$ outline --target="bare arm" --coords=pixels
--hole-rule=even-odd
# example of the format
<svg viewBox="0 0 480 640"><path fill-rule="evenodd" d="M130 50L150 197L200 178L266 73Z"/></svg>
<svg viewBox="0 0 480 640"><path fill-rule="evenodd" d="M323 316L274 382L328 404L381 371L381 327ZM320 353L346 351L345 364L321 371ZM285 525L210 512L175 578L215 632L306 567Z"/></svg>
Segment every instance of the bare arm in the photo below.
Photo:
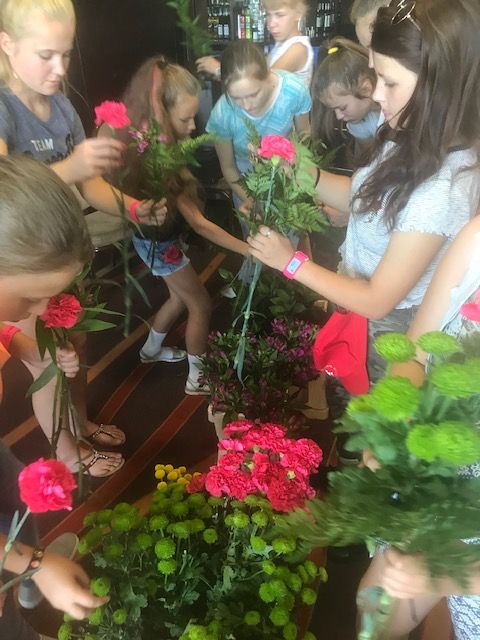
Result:
<svg viewBox="0 0 480 640"><path fill-rule="evenodd" d="M351 202L352 179L348 176L337 175L321 169L316 189L318 199L330 209L337 210L339 213L338 222L337 217L332 215L332 223L344 224L350 212ZM340 214L342 214L342 218L340 221Z"/></svg>
<svg viewBox="0 0 480 640"><path fill-rule="evenodd" d="M271 67L271 69L280 69L292 72L296 72L304 67L307 61L308 55L307 49L305 45L298 42L290 46L287 50Z"/></svg>
<svg viewBox="0 0 480 640"><path fill-rule="evenodd" d="M223 175L233 192L239 196L243 200L247 200L248 196L244 190L239 186L238 181L241 177L241 175L236 164L234 153L232 140L222 140L215 143L215 147L219 160Z"/></svg>
<svg viewBox="0 0 480 640"><path fill-rule="evenodd" d="M239 253L244 256L248 254L249 248L248 244L236 238L217 225L207 219L190 199L184 196L180 196L177 200L177 204L180 212L195 232L210 241L226 249Z"/></svg>
<svg viewBox="0 0 480 640"><path fill-rule="evenodd" d="M304 263L296 274L295 279L334 303L372 319L382 319L403 299L414 286L438 252L445 240L444 236L415 232L393 232L387 250L370 280L359 278L353 278L330 271L312 262ZM282 271L295 251L288 239L272 231L266 236L268 227L261 227L259 233L254 237L248 239L252 255L269 266Z"/></svg>
<svg viewBox="0 0 480 640"><path fill-rule="evenodd" d="M311 128L310 125L310 112L305 114L301 114L294 117L295 130L299 136L306 136L310 135Z"/></svg>

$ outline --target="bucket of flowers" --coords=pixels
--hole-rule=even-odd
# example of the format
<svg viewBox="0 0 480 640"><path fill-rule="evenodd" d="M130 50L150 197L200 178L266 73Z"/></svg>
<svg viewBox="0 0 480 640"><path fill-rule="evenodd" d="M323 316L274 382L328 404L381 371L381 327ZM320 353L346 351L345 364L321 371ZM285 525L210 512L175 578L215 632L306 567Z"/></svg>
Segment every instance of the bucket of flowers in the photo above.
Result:
<svg viewBox="0 0 480 640"><path fill-rule="evenodd" d="M205 474L187 474L184 467L175 469L170 465L157 465L156 474L159 483L147 512L141 514L136 507L126 503L87 516L88 531L80 542L80 549L92 559L93 592L110 595L110 601L84 622L66 621L58 633L61 640L74 637L102 640L143 640L178 638L182 640L275 638L315 640L313 634L299 630L296 612L300 605L312 605L316 599L315 582L326 577L325 570L309 559L297 544L297 535L272 536L275 520L279 514L300 506L315 493L309 481L322 459L322 452L314 442L306 439L292 440L286 437L286 428L270 423L259 425L246 421L238 421L225 428L226 439L219 445L226 451L220 462Z"/></svg>

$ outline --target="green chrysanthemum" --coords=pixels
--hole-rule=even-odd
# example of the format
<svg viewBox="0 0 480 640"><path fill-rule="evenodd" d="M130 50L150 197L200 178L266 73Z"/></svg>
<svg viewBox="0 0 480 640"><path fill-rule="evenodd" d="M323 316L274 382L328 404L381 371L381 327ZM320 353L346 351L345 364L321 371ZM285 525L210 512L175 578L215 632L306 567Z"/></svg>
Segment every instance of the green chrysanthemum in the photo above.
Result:
<svg viewBox="0 0 480 640"><path fill-rule="evenodd" d="M153 539L152 536L146 533L141 533L137 535L135 539L136 543L141 550L146 550L151 547L153 543Z"/></svg>
<svg viewBox="0 0 480 640"><path fill-rule="evenodd" d="M217 507L222 506L224 502L223 498L213 496L209 496L207 501L209 505L213 507ZM197 494L191 494L194 495L199 495Z"/></svg>
<svg viewBox="0 0 480 640"><path fill-rule="evenodd" d="M261 620L260 612L256 611L252 610L253 611L247 611L244 616L244 621L246 625L251 626L255 626L259 624Z"/></svg>
<svg viewBox="0 0 480 640"><path fill-rule="evenodd" d="M90 527L95 525L97 520L97 516L96 512L93 512L86 515L83 520L83 526L86 527Z"/></svg>
<svg viewBox="0 0 480 640"><path fill-rule="evenodd" d="M136 512L136 511L135 507L132 507L129 503L123 502L116 504L113 510L115 514L120 515L130 515L133 513L131 512Z"/></svg>
<svg viewBox="0 0 480 640"><path fill-rule="evenodd" d="M82 555L86 555L90 550L90 546L84 536L84 538L79 539L79 545L78 543L77 551Z"/></svg>
<svg viewBox="0 0 480 640"><path fill-rule="evenodd" d="M276 626L280 627L284 627L290 620L290 615L288 610L280 606L276 606L270 611L269 617L272 623Z"/></svg>
<svg viewBox="0 0 480 640"><path fill-rule="evenodd" d="M102 539L104 535L103 528L99 527L95 527L88 531L84 537L85 540L90 547L95 547Z"/></svg>
<svg viewBox="0 0 480 640"><path fill-rule="evenodd" d="M288 577L287 580L287 584L290 589L295 593L299 593L302 587L303 583L299 575L291 573Z"/></svg>
<svg viewBox="0 0 480 640"><path fill-rule="evenodd" d="M225 526L229 527L233 527L234 525L233 514L227 514L224 519L224 522Z"/></svg>
<svg viewBox="0 0 480 640"><path fill-rule="evenodd" d="M274 574L276 578L283 580L285 582L287 581L291 573L287 566L277 566Z"/></svg>
<svg viewBox="0 0 480 640"><path fill-rule="evenodd" d="M149 521L149 526L152 531L162 530L166 528L170 522L168 518L165 514L160 514L152 517Z"/></svg>
<svg viewBox="0 0 480 640"><path fill-rule="evenodd" d="M282 607L288 610L288 611L292 611L295 607L296 602L294 594L287 592L284 597L280 598L282 599L277 600L277 604Z"/></svg>
<svg viewBox="0 0 480 640"><path fill-rule="evenodd" d="M317 640L316 636L311 632L309 631L305 633L304 638L303 640Z"/></svg>
<svg viewBox="0 0 480 640"><path fill-rule="evenodd" d="M272 603L275 599L275 595L273 591L269 582L265 582L260 585L259 590L259 595L261 600L266 603Z"/></svg>
<svg viewBox="0 0 480 640"><path fill-rule="evenodd" d="M170 509L170 513L174 516L178 518L182 518L188 515L189 507L186 502L176 502L171 505Z"/></svg>
<svg viewBox="0 0 480 640"><path fill-rule="evenodd" d="M427 353L437 356L448 356L462 351L462 348L456 339L449 335L439 331L432 331L434 332L429 332L421 336L417 341L418 346Z"/></svg>
<svg viewBox="0 0 480 640"><path fill-rule="evenodd" d="M472 376L472 371L464 365L453 363L445 363L433 367L429 375L431 381L441 394L456 399L469 397L480 392L480 376Z"/></svg>
<svg viewBox="0 0 480 640"><path fill-rule="evenodd" d="M106 596L110 591L111 586L111 582L110 578L106 577L99 577L92 580L90 584L90 588L93 594L100 597Z"/></svg>
<svg viewBox="0 0 480 640"><path fill-rule="evenodd" d="M134 523L132 515L125 515L114 515L111 520L111 527L114 531L121 532L126 532L132 529Z"/></svg>
<svg viewBox="0 0 480 640"><path fill-rule="evenodd" d="M282 631L282 633L284 640L296 640L298 633L298 629L295 623L291 622L288 622L284 627Z"/></svg>
<svg viewBox="0 0 480 640"><path fill-rule="evenodd" d="M169 538L165 538L158 541L155 545L155 555L160 559L168 559L172 558L175 554L176 550L176 544L173 539Z"/></svg>
<svg viewBox="0 0 480 640"><path fill-rule="evenodd" d="M240 529L244 529L245 528L250 524L250 520L249 516L245 513L236 511L233 515L233 524L236 528Z"/></svg>
<svg viewBox="0 0 480 640"><path fill-rule="evenodd" d="M204 530L202 536L204 541L208 544L212 544L216 543L218 539L218 535L216 531L212 528L209 528Z"/></svg>
<svg viewBox="0 0 480 640"><path fill-rule="evenodd" d="M117 543L112 543L104 548L103 552L106 559L110 559L111 560L116 559L122 557L124 552L124 548L121 544Z"/></svg>
<svg viewBox="0 0 480 640"><path fill-rule="evenodd" d="M312 589L307 587L302 590L300 595L301 597L302 602L303 602L308 605L312 605L316 602L317 596L316 592Z"/></svg>
<svg viewBox="0 0 480 640"><path fill-rule="evenodd" d="M405 335L399 333L391 332L378 337L374 343L374 348L379 355L389 363L402 362L407 362L415 356L416 351L414 343Z"/></svg>
<svg viewBox="0 0 480 640"><path fill-rule="evenodd" d="M246 496L245 501L244 501L247 506L252 507L256 507L258 504L258 497L252 494Z"/></svg>
<svg viewBox="0 0 480 640"><path fill-rule="evenodd" d="M456 465L465 465L477 462L480 458L480 439L477 433L469 426L461 422L452 421L440 423L437 427L435 435L437 449L439 457L446 462Z"/></svg>
<svg viewBox="0 0 480 640"><path fill-rule="evenodd" d="M310 577L303 566L304 565L299 565L296 570L303 583L307 583L311 581Z"/></svg>
<svg viewBox="0 0 480 640"><path fill-rule="evenodd" d="M268 525L269 519L268 515L262 510L254 512L251 516L251 522L259 527L265 527Z"/></svg>
<svg viewBox="0 0 480 640"><path fill-rule="evenodd" d="M97 522L101 525L108 525L113 515L113 510L111 509L105 509L97 513Z"/></svg>
<svg viewBox="0 0 480 640"><path fill-rule="evenodd" d="M82 640L97 640L97 636L90 633L88 633L84 635Z"/></svg>
<svg viewBox="0 0 480 640"><path fill-rule="evenodd" d="M293 552L296 548L296 544L295 540L291 538L280 537L276 538L272 541L272 547L275 552L279 554L288 554Z"/></svg>
<svg viewBox="0 0 480 640"><path fill-rule="evenodd" d="M420 400L420 393L418 388L408 379L398 376L387 376L379 381L375 386L370 396L374 409L382 416L391 421L399 421L404 420L412 416L419 404Z"/></svg>
<svg viewBox="0 0 480 640"><path fill-rule="evenodd" d="M271 561L269 560L265 560L261 563L262 571L268 575L273 575L276 569L276 565Z"/></svg>
<svg viewBox="0 0 480 640"><path fill-rule="evenodd" d="M212 518L213 514L213 508L208 504L204 504L201 508L197 509L197 513L199 517L205 520L208 520Z"/></svg>
<svg viewBox="0 0 480 640"><path fill-rule="evenodd" d="M259 536L251 536L250 541L251 546L254 552L261 553L266 549L267 545L266 541L262 538Z"/></svg>
<svg viewBox="0 0 480 640"><path fill-rule="evenodd" d="M202 519L198 518L194 518L188 521L190 533L199 533L205 530L205 524Z"/></svg>
<svg viewBox="0 0 480 640"><path fill-rule="evenodd" d="M318 569L316 565L313 561L309 560L304 561L304 566L307 572L312 578L316 577L318 573Z"/></svg>
<svg viewBox="0 0 480 640"><path fill-rule="evenodd" d="M435 426L427 424L415 424L408 432L405 443L406 443L407 450L418 458L431 462L437 457L437 443L435 430Z"/></svg>
<svg viewBox="0 0 480 640"><path fill-rule="evenodd" d="M177 538L182 539L186 539L190 537L191 530L190 529L190 525L188 521L182 521L184 522L179 522L171 524L167 527L167 531Z"/></svg>
<svg viewBox="0 0 480 640"><path fill-rule="evenodd" d="M57 636L58 640L70 640L72 633L72 628L71 624L67 623L63 623L59 628L57 634Z"/></svg>
<svg viewBox="0 0 480 640"><path fill-rule="evenodd" d="M127 618L127 612L125 609L121 608L116 610L115 610L112 615L112 619L115 624L120 625L124 624L126 622Z"/></svg>
<svg viewBox="0 0 480 640"><path fill-rule="evenodd" d="M366 395L368 394L355 397L349 401L347 408L347 414L353 417L355 413L365 413L371 412L374 410L370 394Z"/></svg>
<svg viewBox="0 0 480 640"><path fill-rule="evenodd" d="M283 598L287 593L287 587L284 581L277 578L270 581L270 587L274 595L276 600Z"/></svg>
<svg viewBox="0 0 480 640"><path fill-rule="evenodd" d="M87 617L89 621L92 625L96 626L100 625L103 619L103 609L104 608L100 607L96 609Z"/></svg>
<svg viewBox="0 0 480 640"><path fill-rule="evenodd" d="M157 564L157 569L161 574L166 575L170 575L175 573L177 566L177 562L173 559L167 559L165 560L160 560Z"/></svg>
<svg viewBox="0 0 480 640"><path fill-rule="evenodd" d="M207 501L206 500L205 496L201 493L192 493L194 494L190 494L186 500L186 503L191 506L196 508L200 508L205 505Z"/></svg>

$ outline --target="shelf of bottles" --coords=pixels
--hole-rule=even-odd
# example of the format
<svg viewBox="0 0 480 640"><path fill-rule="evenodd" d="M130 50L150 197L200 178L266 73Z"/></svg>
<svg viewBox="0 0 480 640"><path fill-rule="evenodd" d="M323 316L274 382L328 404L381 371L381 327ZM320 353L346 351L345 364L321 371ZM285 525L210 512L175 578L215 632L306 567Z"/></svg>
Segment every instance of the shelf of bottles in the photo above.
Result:
<svg viewBox="0 0 480 640"><path fill-rule="evenodd" d="M207 0L208 29L215 43L221 44L233 39L244 39L251 40L261 43L267 43L271 40L267 31L264 11L260 0ZM304 32L314 41L322 41L335 35L341 22L341 0L329 0L317 3L316 0L310 1L310 9L305 21Z"/></svg>

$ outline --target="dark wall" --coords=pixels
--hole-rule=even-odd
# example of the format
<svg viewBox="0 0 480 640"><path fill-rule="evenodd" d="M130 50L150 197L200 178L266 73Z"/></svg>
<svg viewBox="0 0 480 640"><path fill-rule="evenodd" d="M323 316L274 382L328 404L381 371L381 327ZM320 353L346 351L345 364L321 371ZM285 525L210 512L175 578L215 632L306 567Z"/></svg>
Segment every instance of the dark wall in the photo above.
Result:
<svg viewBox="0 0 480 640"><path fill-rule="evenodd" d="M71 86L69 96L80 114L87 131L91 130L93 119L93 107L106 99L115 99L119 97L131 75L143 60L154 54L163 53L173 60L183 63L183 51L181 35L175 25L175 14L166 4L164 0L75 0L77 19L77 36L76 49L69 74L69 79Z"/></svg>

